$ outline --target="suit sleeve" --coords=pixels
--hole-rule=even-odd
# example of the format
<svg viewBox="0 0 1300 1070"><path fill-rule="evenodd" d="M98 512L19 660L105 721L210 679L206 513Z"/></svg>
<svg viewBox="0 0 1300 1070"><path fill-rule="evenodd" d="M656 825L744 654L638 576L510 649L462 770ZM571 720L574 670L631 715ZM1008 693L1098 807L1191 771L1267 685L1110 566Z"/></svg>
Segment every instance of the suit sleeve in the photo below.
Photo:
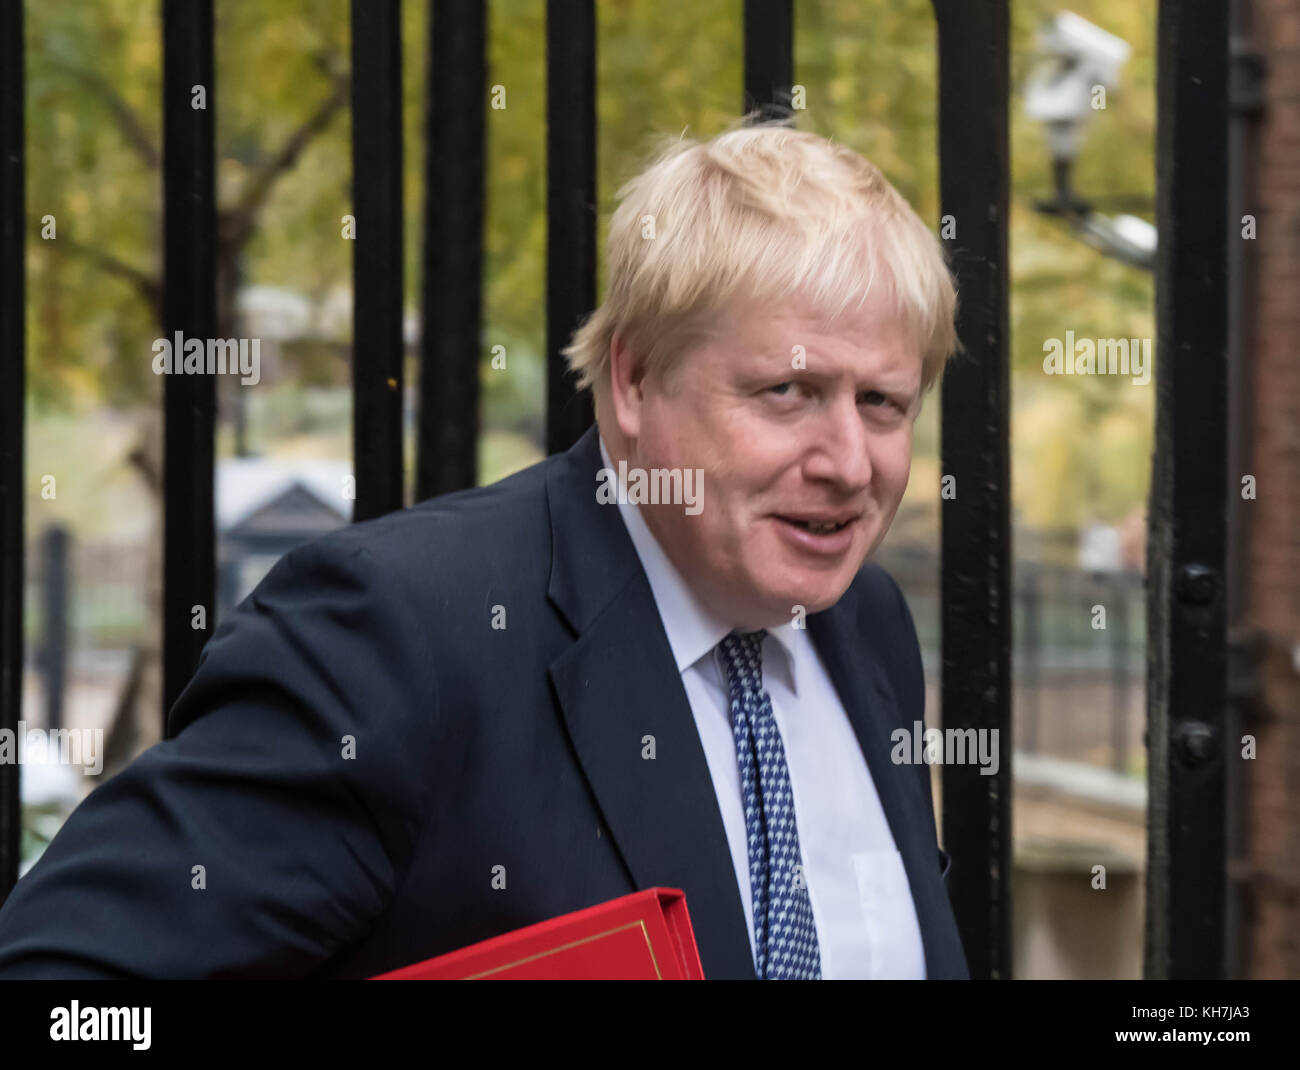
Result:
<svg viewBox="0 0 1300 1070"><path fill-rule="evenodd" d="M425 764L438 715L429 645L401 584L346 530L288 554L219 628L203 651L197 672L171 711L172 738L153 747L81 803L0 910L0 977L291 977L308 975L348 945L365 938L404 875L423 825L431 776Z"/></svg>
<svg viewBox="0 0 1300 1070"><path fill-rule="evenodd" d="M900 669L895 674L895 689L904 713L904 722L909 728L913 719L922 721L922 732L928 727L925 722L925 704L926 696L924 670L919 641L912 615L899 585L889 574L884 572L893 591L901 624L899 647L902 653ZM933 800L929 765L920 762L915 768L921 780L923 791L930 809L932 823L934 821Z"/></svg>

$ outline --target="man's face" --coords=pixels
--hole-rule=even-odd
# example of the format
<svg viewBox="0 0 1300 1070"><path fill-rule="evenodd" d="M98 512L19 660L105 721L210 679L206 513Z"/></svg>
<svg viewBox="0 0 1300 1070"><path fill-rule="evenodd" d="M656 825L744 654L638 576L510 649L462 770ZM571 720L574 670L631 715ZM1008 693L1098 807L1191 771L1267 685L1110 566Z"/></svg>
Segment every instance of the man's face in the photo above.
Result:
<svg viewBox="0 0 1300 1070"><path fill-rule="evenodd" d="M663 548L697 595L736 628L772 627L790 620L800 605L810 614L835 604L890 527L909 479L913 423L920 404L921 355L903 327L874 299L854 318L827 328L807 309L737 309L714 340L684 355L665 377L646 375L617 405L620 430L627 438L630 467L703 470L702 512L689 516L680 505L642 505L642 514ZM842 526L829 534L811 527L829 521Z"/></svg>

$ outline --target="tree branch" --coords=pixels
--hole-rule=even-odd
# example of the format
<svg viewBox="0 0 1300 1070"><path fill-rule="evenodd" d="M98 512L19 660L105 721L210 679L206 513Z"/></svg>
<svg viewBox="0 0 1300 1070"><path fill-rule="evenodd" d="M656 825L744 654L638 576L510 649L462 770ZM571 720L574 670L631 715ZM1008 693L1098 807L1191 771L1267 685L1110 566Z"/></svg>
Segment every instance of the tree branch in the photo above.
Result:
<svg viewBox="0 0 1300 1070"><path fill-rule="evenodd" d="M59 239L58 246L89 259L106 272L127 281L133 285L150 306L156 319L161 323L162 315L162 285L158 278L111 255L67 237Z"/></svg>
<svg viewBox="0 0 1300 1070"><path fill-rule="evenodd" d="M329 124L337 113L348 103L351 83L347 75L333 74L333 90L311 116L289 136L278 151L264 160L250 179L234 207L222 213L229 228L226 235L237 244L251 232L254 218L266 201L277 179L294 166L305 149Z"/></svg>
<svg viewBox="0 0 1300 1070"><path fill-rule="evenodd" d="M137 114L106 78L94 71L57 61L50 61L52 67L79 82L104 103L114 118L127 143L152 170L161 167L161 154L144 124Z"/></svg>

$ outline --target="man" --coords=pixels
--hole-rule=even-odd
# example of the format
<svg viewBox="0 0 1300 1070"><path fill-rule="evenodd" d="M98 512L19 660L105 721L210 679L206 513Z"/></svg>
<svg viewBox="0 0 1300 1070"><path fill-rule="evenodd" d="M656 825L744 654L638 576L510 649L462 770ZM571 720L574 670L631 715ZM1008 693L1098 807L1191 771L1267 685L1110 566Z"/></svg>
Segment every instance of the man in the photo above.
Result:
<svg viewBox="0 0 1300 1070"><path fill-rule="evenodd" d="M888 531L909 477L912 423L954 346L952 284L939 243L873 166L841 146L779 125L733 129L706 143L677 141L624 190L610 229L608 297L566 351L583 385L593 389L598 423L569 451L504 480L343 530L288 554L210 640L195 676L171 712L173 734L84 801L0 912L0 976L368 976L653 885L684 889L707 978L967 977L944 879L926 767L890 764L890 731L923 718L924 687L917 638L897 585L867 558Z"/></svg>

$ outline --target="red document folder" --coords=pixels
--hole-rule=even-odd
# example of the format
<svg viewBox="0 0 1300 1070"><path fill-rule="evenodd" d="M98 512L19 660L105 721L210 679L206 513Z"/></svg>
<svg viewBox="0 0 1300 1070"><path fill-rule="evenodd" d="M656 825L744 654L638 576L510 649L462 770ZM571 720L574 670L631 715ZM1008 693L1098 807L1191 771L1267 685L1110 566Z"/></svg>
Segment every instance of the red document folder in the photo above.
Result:
<svg viewBox="0 0 1300 1070"><path fill-rule="evenodd" d="M611 980L704 979L683 891L656 887L530 926L373 978L378 979L588 979Z"/></svg>

